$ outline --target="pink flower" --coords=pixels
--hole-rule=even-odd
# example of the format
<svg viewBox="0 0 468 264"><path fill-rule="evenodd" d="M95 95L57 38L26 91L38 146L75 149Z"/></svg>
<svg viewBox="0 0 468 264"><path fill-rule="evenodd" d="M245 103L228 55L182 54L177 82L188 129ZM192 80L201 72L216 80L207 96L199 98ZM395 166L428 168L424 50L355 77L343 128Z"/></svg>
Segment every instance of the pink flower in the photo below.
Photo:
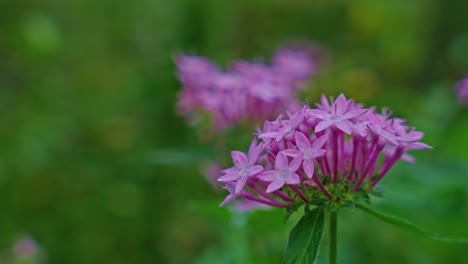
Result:
<svg viewBox="0 0 468 264"><path fill-rule="evenodd" d="M290 111L296 111L300 105L296 97L297 88L301 85L303 81L312 75L305 73L313 70L306 66L313 63L306 62L313 57L300 57L301 51L297 50L278 53L275 65L270 65L260 62L237 61L233 63L230 69L224 70L205 58L196 56L181 55L176 60L178 75L183 87L179 97L178 110L193 123L199 122L201 116L208 114L217 130L222 130L228 127L238 125L243 121L254 126L259 121L273 118L281 112ZM302 65L296 68L301 68L301 76L293 76L286 66L287 61Z"/></svg>
<svg viewBox="0 0 468 264"><path fill-rule="evenodd" d="M351 134L352 130L352 124L349 120L357 117L361 115L367 111L366 109L348 109L348 102L342 93L336 100L331 107L327 110L311 109L307 112L312 116L322 120L315 128L316 133L320 132L330 127L335 127L339 129L347 134Z"/></svg>
<svg viewBox="0 0 468 264"><path fill-rule="evenodd" d="M266 192L270 193L277 190L281 188L286 184L294 185L300 183L299 177L296 173L302 161L301 157L295 157L290 163L284 154L281 153L276 156L275 166L275 170L266 171L257 176L260 179L267 182L271 182L268 186Z"/></svg>
<svg viewBox="0 0 468 264"><path fill-rule="evenodd" d="M303 167L308 177L311 178L313 174L312 172L314 169L314 159L322 156L327 152L322 148L328 138L326 134L317 139L311 144L309 140L304 134L300 132L296 132L295 136L295 140L298 150L292 149L288 149L283 151L282 153L288 156L295 157L301 156L303 160Z"/></svg>
<svg viewBox="0 0 468 264"><path fill-rule="evenodd" d="M255 164L260 153L263 149L263 144L256 145L256 140L254 140L251 145L251 146L247 155L242 152L238 151L232 151L231 156L233 160L235 166L228 169L224 170L225 175L219 178L218 181L225 182L231 182L236 181L235 190L235 194L239 194L242 189L245 185L249 177L253 176L263 171L263 167L260 165L255 165Z"/></svg>

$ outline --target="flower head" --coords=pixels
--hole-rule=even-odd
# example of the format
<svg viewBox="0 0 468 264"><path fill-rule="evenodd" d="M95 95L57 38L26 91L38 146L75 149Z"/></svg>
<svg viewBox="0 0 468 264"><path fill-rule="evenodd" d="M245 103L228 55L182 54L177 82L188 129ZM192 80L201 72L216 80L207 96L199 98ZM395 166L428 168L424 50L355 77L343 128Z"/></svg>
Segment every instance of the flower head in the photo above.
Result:
<svg viewBox="0 0 468 264"><path fill-rule="evenodd" d="M258 144L254 140L247 156L240 152L232 152L234 166L225 170L225 174L219 180L225 183L226 187L232 189L228 201L240 197L273 206L290 207L298 202L310 203L328 201L343 201L352 197L365 197L360 195L371 191L374 187L388 172L398 160L414 161L407 151L432 148L420 141L424 134L407 125L404 119L391 117L385 108L381 114L377 112L374 107L367 109L351 100L347 100L343 94L336 99L328 101L325 96L315 109L305 106L288 117L282 116L273 121L266 121L256 137L264 141Z"/></svg>
<svg viewBox="0 0 468 264"><path fill-rule="evenodd" d="M180 55L176 60L178 71L178 76L183 86L179 99L178 108L182 114L196 121L200 115L208 114L218 131L245 121L255 124L258 121L272 118L283 111L297 111L300 105L296 98L296 90L303 85L304 81L311 77L316 68L312 56L303 56L306 52L299 49L282 49L276 54L272 65L259 62L238 61L233 63L228 70L224 70L205 58L197 56ZM297 69L292 71L290 67L294 65Z"/></svg>

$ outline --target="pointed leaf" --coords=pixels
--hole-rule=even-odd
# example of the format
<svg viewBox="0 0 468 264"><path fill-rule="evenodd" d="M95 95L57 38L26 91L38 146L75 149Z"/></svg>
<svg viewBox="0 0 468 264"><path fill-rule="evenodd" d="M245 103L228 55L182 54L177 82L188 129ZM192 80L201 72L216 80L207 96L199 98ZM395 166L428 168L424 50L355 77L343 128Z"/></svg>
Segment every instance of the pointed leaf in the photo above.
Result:
<svg viewBox="0 0 468 264"><path fill-rule="evenodd" d="M427 238L439 241L457 243L468 243L468 238L453 238L443 237L437 234L427 231L423 229L417 225L409 221L396 216L382 213L366 206L360 204L356 204L356 207L388 223L398 227L404 230L412 232L423 236Z"/></svg>
<svg viewBox="0 0 468 264"><path fill-rule="evenodd" d="M324 213L322 208L315 208L304 215L292 230L289 237L284 257L283 264L311 264L315 261L320 243L322 238L324 226Z"/></svg>

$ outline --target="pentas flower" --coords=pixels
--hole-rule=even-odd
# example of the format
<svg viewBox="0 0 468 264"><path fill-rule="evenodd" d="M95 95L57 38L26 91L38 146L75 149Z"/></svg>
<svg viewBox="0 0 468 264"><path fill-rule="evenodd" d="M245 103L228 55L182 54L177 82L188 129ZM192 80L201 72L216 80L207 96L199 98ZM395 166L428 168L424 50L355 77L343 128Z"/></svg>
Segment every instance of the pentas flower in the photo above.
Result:
<svg viewBox="0 0 468 264"><path fill-rule="evenodd" d="M465 78L459 81L456 85L456 91L460 101L463 104L468 104L468 76L465 77Z"/></svg>
<svg viewBox="0 0 468 264"><path fill-rule="evenodd" d="M298 149L288 149L283 151L282 153L288 156L292 157L296 157L300 156L303 160L304 168L308 177L311 178L313 174L308 174L305 168L309 168L310 170L314 170L314 160L319 157L323 156L326 152L322 147L324 146L329 136L324 135L319 138L315 140L311 143L308 137L306 137L303 133L296 131L295 135L295 139L296 145Z"/></svg>
<svg viewBox="0 0 468 264"><path fill-rule="evenodd" d="M258 121L274 118L278 114L285 111L295 111L301 106L296 98L296 91L315 73L317 66L314 61L315 57L303 50L297 49L282 49L276 54L272 66L258 60L254 62L242 61L233 62L228 70L224 70L205 58L197 56L180 55L176 60L178 71L178 76L183 86L179 99L178 106L179 111L195 124L203 116L209 116L215 127L219 130L238 125L243 122L254 124Z"/></svg>
<svg viewBox="0 0 468 264"><path fill-rule="evenodd" d="M270 182L267 188L266 192L270 193L279 189L283 187L286 183L290 185L295 185L300 183L300 178L296 172L301 164L301 157L297 157L289 163L287 157L283 153L279 153L276 157L274 170L266 171L257 176L262 180L266 182Z"/></svg>
<svg viewBox="0 0 468 264"><path fill-rule="evenodd" d="M271 206L251 200L243 199L235 199L239 196L235 192L235 184L231 184L230 186L223 186L223 189L228 190L231 194L227 196L223 202L223 205L231 202L231 209L238 212L246 212L261 209L267 209L271 208ZM218 191L222 189L220 185L222 183L218 181L219 176L222 172L221 167L216 163L211 163L202 169L202 172L206 179L210 184L213 188L213 190Z"/></svg>
<svg viewBox="0 0 468 264"><path fill-rule="evenodd" d="M281 115L274 121L266 121L254 139L248 153L236 152L232 155L234 166L225 170L223 175L219 179L231 193L222 205L236 199L246 199L272 206L288 208L297 208L298 203L321 205L326 202L348 204L356 199L368 199L367 193L371 193L377 183L381 181L398 160L415 161L407 152L411 150L427 149L432 147L420 142L424 134L407 125L404 119L391 117L390 111L384 109L381 114L377 112L375 107L366 108L341 94L334 100L328 100L323 96L321 102L312 110L307 104L301 109L287 116ZM257 144L257 139L264 141Z"/></svg>
<svg viewBox="0 0 468 264"><path fill-rule="evenodd" d="M348 109L348 102L342 93L330 107L324 106L325 110L311 109L307 112L312 116L317 118L322 121L314 128L316 133L320 132L330 127L335 127L340 130L347 134L351 134L352 128L352 124L349 120L357 117L367 111L367 109Z"/></svg>
<svg viewBox="0 0 468 264"><path fill-rule="evenodd" d="M263 171L263 166L255 164L260 153L263 149L263 144L256 145L256 140L253 140L249 150L248 155L247 155L242 152L238 151L232 151L231 156L235 165L234 167L224 170L225 175L218 179L222 182L227 182L236 181L235 190L235 194L239 194L242 189L246 183L249 177L256 175L262 171Z"/></svg>

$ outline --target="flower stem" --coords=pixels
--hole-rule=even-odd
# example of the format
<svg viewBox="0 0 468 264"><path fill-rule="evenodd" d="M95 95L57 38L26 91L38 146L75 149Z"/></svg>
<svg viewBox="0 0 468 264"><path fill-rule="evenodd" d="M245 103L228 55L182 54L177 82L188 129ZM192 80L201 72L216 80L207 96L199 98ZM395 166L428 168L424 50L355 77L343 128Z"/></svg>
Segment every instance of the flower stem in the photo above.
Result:
<svg viewBox="0 0 468 264"><path fill-rule="evenodd" d="M310 202L304 195L296 186L292 185L288 185L292 191L293 190L306 204L309 204Z"/></svg>
<svg viewBox="0 0 468 264"><path fill-rule="evenodd" d="M329 263L332 264L337 264L337 211L330 211L329 226Z"/></svg>

